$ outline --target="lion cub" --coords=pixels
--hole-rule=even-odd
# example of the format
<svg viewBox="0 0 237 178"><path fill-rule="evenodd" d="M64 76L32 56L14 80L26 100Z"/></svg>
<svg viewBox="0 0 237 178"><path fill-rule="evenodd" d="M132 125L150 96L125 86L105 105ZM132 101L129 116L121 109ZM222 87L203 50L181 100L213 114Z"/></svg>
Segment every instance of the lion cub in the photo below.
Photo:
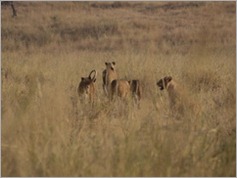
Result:
<svg viewBox="0 0 237 178"><path fill-rule="evenodd" d="M88 101L91 103L93 103L94 102L95 90L96 92L95 88L95 84L94 84L96 81L97 72L96 70L92 70L89 75L88 77L81 77L81 80L79 84L78 89L77 91L79 96L82 103ZM93 78L92 75L92 74L94 74Z"/></svg>

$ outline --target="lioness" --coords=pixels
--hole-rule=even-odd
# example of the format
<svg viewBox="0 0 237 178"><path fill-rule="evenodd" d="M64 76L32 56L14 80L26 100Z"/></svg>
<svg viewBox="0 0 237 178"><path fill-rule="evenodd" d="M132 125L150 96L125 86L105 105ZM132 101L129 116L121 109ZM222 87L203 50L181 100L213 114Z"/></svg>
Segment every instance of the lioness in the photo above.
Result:
<svg viewBox="0 0 237 178"><path fill-rule="evenodd" d="M95 90L95 84L94 84L96 81L97 72L96 70L92 70L89 75L88 77L81 77L81 80L79 84L78 89L77 91L80 98L81 102L85 102L85 101L89 100L90 103L93 103L94 102ZM92 74L94 74L93 78L92 75Z"/></svg>
<svg viewBox="0 0 237 178"><path fill-rule="evenodd" d="M110 92L111 86L110 86L113 80L116 80L118 77L117 73L115 69L115 64L117 63L113 62L105 62L106 68L102 73L103 85L103 89L106 96L109 96L110 94Z"/></svg>
<svg viewBox="0 0 237 178"><path fill-rule="evenodd" d="M168 93L170 104L171 111L173 111L178 114L183 114L184 110L184 104L185 104L183 100L184 99L182 93L182 88L181 90L178 84L173 80L171 76L167 76L161 79L157 82L157 86L162 90L166 89Z"/></svg>
<svg viewBox="0 0 237 178"><path fill-rule="evenodd" d="M113 80L111 84L111 100L113 100L114 96L115 95L120 96L118 97L124 98L128 97L130 93L130 85L128 81L126 80L120 79L118 80Z"/></svg>
<svg viewBox="0 0 237 178"><path fill-rule="evenodd" d="M187 112L187 110L196 115L200 113L200 107L197 103L197 101L195 102L194 103L191 97L189 97L187 90L183 89L185 88L179 85L173 80L171 76L167 76L161 79L157 82L157 86L162 90L166 89L168 93L170 103L170 107L173 113L177 114L175 115L183 116L186 109Z"/></svg>

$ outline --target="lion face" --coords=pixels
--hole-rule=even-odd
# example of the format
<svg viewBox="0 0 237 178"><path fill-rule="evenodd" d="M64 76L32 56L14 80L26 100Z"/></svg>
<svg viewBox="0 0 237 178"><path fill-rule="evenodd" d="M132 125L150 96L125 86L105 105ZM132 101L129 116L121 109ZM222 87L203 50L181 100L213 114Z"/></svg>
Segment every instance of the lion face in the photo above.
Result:
<svg viewBox="0 0 237 178"><path fill-rule="evenodd" d="M113 62L105 62L106 67L107 71L109 69L113 71L114 71L115 67L115 64L117 63Z"/></svg>
<svg viewBox="0 0 237 178"><path fill-rule="evenodd" d="M161 89L159 90L162 90L167 87L167 85L172 79L172 77L171 76L167 76L161 79L157 82L157 86Z"/></svg>

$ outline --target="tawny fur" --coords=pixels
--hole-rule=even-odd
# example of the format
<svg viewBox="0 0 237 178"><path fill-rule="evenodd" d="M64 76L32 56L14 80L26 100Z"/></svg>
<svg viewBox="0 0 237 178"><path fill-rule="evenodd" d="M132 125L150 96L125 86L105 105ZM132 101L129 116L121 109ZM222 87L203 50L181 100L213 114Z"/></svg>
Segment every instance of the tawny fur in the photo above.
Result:
<svg viewBox="0 0 237 178"><path fill-rule="evenodd" d="M113 62L105 62L106 68L102 73L103 85L103 89L106 96L109 96L110 94L111 85L112 81L117 79L118 77L117 73L115 69L115 64L117 63Z"/></svg>
<svg viewBox="0 0 237 178"><path fill-rule="evenodd" d="M188 109L197 113L198 107L198 105L194 104L194 103L190 97L187 96L189 96L186 90L176 82L173 80L171 76L167 76L161 79L157 82L157 86L162 90L166 89L168 93L170 106L171 110L179 114L183 115L185 111L185 109Z"/></svg>
<svg viewBox="0 0 237 178"><path fill-rule="evenodd" d="M96 92L95 85L97 72L94 70L92 70L89 75L88 77L81 77L81 80L79 84L78 89L77 91L79 96L82 103L89 101L91 103L95 102L94 101L95 93ZM94 72L94 76L92 78L91 76Z"/></svg>
<svg viewBox="0 0 237 178"><path fill-rule="evenodd" d="M127 98L129 96L130 92L130 86L128 81L126 80L120 79L118 80L113 80L111 84L111 97L112 101L115 95L120 97L123 98Z"/></svg>

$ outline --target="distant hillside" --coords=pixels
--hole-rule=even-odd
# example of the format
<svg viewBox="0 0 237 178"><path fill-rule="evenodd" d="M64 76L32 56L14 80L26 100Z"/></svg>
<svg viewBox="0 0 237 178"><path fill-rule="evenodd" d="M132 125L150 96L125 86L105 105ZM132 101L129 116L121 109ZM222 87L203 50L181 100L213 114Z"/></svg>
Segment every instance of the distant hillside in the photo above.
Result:
<svg viewBox="0 0 237 178"><path fill-rule="evenodd" d="M135 50L144 50L149 49L154 52L170 53L173 50L184 54L194 45L204 45L208 48L216 47L223 44L228 47L235 47L236 17L235 2L15 2L15 7L17 10L18 16L14 18L11 17L12 13L10 7L2 6L2 24L1 28L2 36L2 51L11 50L11 51L25 49L27 50L33 47L37 48L54 46L57 44L61 47L76 50L89 50L96 51L119 50L131 47Z"/></svg>

